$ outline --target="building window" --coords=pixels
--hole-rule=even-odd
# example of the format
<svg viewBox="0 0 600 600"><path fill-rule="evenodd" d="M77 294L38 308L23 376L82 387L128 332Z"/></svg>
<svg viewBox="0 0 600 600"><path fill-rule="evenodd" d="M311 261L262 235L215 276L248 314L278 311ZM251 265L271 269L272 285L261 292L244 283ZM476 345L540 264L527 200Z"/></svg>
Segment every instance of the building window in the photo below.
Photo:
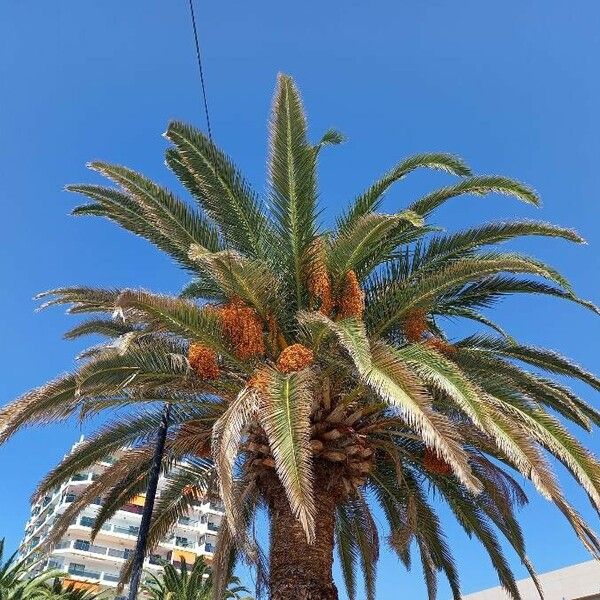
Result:
<svg viewBox="0 0 600 600"><path fill-rule="evenodd" d="M70 563L68 568L68 572L72 574L77 574L86 572L85 571L85 565L80 563Z"/></svg>
<svg viewBox="0 0 600 600"><path fill-rule="evenodd" d="M88 551L90 550L90 542L85 540L76 540L74 544L74 548L79 550Z"/></svg>
<svg viewBox="0 0 600 600"><path fill-rule="evenodd" d="M80 524L83 526L88 527L93 527L94 521L95 519L91 517L87 516L83 516L80 520Z"/></svg>
<svg viewBox="0 0 600 600"><path fill-rule="evenodd" d="M69 493L65 495L64 503L70 503L74 501L76 499L76 495L72 493Z"/></svg>
<svg viewBox="0 0 600 600"><path fill-rule="evenodd" d="M176 535L175 541L175 545L182 547L188 547L189 543L188 538L177 536Z"/></svg>

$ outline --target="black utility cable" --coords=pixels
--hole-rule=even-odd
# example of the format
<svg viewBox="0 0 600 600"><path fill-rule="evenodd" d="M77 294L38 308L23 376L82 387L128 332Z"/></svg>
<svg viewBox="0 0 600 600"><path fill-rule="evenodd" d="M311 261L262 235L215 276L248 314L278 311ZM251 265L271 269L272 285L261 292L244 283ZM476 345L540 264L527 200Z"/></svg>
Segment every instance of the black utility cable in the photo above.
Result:
<svg viewBox="0 0 600 600"><path fill-rule="evenodd" d="M201 56L200 47L193 3L193 0L189 0L189 5L195 43L198 66L201 84L202 93L206 118L208 135L212 141L212 136L209 113L204 75Z"/></svg>

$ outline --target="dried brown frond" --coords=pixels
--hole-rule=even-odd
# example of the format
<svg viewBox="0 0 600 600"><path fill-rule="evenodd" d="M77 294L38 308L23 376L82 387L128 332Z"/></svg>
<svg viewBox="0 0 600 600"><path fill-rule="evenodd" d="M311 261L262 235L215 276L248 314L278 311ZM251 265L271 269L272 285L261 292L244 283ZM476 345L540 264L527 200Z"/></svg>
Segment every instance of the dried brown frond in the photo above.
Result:
<svg viewBox="0 0 600 600"><path fill-rule="evenodd" d="M201 379L208 380L212 380L218 378L220 374L216 353L211 349L199 343L193 343L189 345L188 358L190 365Z"/></svg>
<svg viewBox="0 0 600 600"><path fill-rule="evenodd" d="M261 355L265 353L265 346L263 330L263 322L256 310L248 306L240 298L235 298L219 309L219 313L224 331L229 338L235 350L236 356L242 360Z"/></svg>
<svg viewBox="0 0 600 600"><path fill-rule="evenodd" d="M408 314L402 325L402 328L407 341L414 343L420 341L428 329L427 318L427 314L425 310L421 309L414 309L408 313Z"/></svg>
<svg viewBox="0 0 600 600"><path fill-rule="evenodd" d="M424 468L431 473L441 475L448 475L452 474L452 468L446 461L438 457L437 453L429 448L426 448L424 453L423 464Z"/></svg>
<svg viewBox="0 0 600 600"><path fill-rule="evenodd" d="M351 269L345 276L338 304L338 314L341 318L354 317L362 320L365 306L365 297L355 272Z"/></svg>
<svg viewBox="0 0 600 600"><path fill-rule="evenodd" d="M312 350L301 344L297 343L285 348L281 353L277 361L277 368L284 373L289 373L299 371L313 364L314 360L314 355Z"/></svg>

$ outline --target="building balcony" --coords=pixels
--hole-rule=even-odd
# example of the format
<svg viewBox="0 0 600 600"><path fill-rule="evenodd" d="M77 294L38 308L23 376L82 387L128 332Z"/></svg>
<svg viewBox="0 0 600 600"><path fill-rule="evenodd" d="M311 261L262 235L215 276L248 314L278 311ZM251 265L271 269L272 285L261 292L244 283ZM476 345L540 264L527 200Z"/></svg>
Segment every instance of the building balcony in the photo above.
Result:
<svg viewBox="0 0 600 600"><path fill-rule="evenodd" d="M200 524L200 519L193 519L189 517L180 517L177 521L176 526L186 528L193 529L197 529Z"/></svg>
<svg viewBox="0 0 600 600"><path fill-rule="evenodd" d="M129 536L133 537L137 537L139 530L139 526L130 526L124 527L126 526L112 525L112 531L117 534Z"/></svg>
<svg viewBox="0 0 600 600"><path fill-rule="evenodd" d="M108 551L107 556L124 560L128 560L133 553L133 550L127 548L123 549L109 548Z"/></svg>
<svg viewBox="0 0 600 600"><path fill-rule="evenodd" d="M69 575L84 579L100 580L103 572L84 569L76 568L69 566L68 571Z"/></svg>
<svg viewBox="0 0 600 600"><path fill-rule="evenodd" d="M119 581L120 578L118 574L114 573L109 573L103 572L101 580L103 583L114 584L116 585Z"/></svg>
<svg viewBox="0 0 600 600"><path fill-rule="evenodd" d="M81 540L77 540L72 543L72 548L79 551L88 552L92 554L103 555L103 556L108 554L109 548L104 546L96 545L92 544L88 541Z"/></svg>

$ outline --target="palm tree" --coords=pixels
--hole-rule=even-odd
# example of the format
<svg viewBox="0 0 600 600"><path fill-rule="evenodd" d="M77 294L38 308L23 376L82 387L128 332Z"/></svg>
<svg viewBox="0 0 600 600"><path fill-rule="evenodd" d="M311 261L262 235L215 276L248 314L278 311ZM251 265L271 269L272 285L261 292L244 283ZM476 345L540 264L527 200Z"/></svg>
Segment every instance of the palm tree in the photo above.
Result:
<svg viewBox="0 0 600 600"><path fill-rule="evenodd" d="M40 573L34 576L28 576L28 572L32 565L27 557L17 560L17 551L4 561L4 537L0 541L0 600L36 600L46 597L47 589L47 582L51 579L61 575L60 571L56 570L52 570Z"/></svg>
<svg viewBox="0 0 600 600"><path fill-rule="evenodd" d="M118 186L74 185L67 188L90 199L73 214L105 216L164 250L195 278L177 298L141 290L68 287L45 293L46 305L70 305L70 313L93 315L66 334L69 339L98 333L108 340L84 353L80 368L29 393L5 407L0 414L0 442L25 425L51 422L125 406L131 408L81 446L42 481L39 494L126 444L130 450L81 494L56 525L48 543L58 540L76 513L100 494L104 501L94 531L131 497L145 488L163 401L173 405L162 467L172 475L155 508L148 538L151 549L198 497L221 497L226 510L214 553L214 595L221 597L236 559L253 560L272 600L295 598L329 600L339 597L331 574L335 546L349 597L357 597L356 573L362 572L368 599L374 598L380 532L372 515L377 505L388 522L387 541L407 568L416 548L431 599L435 596L438 572L446 575L456 599L460 597L459 578L437 509L443 501L468 535L479 538L510 597L520 598L500 537L504 537L533 576L515 510L527 501L522 479L556 505L590 553L600 555L600 540L565 497L553 472L554 458L563 464L598 508L600 504L600 465L562 421L589 430L600 423L600 413L553 376L575 378L600 390L600 379L556 352L518 342L487 316L486 310L511 293L545 294L571 301L598 312L592 304L577 297L566 279L549 265L496 245L523 236L544 236L582 242L574 231L534 220L493 223L445 234L429 220L439 206L464 195L503 194L535 206L539 197L529 187L506 177L474 175L458 157L441 153L419 154L402 161L358 196L329 229L319 222L316 168L320 152L343 137L331 129L314 145L309 142L302 103L291 77L278 78L270 125L268 197L262 202L229 158L201 132L177 121L168 125L166 162L194 198L193 206L133 170L99 161L89 165ZM418 168L436 169L460 179L411 202L400 213L379 213L385 191ZM448 339L443 324L460 317L488 329L461 339ZM253 535L257 511L266 508L271 529L268 561Z"/></svg>
<svg viewBox="0 0 600 600"><path fill-rule="evenodd" d="M213 600L213 583L211 571L203 557L197 557L189 571L185 560L181 560L181 569L177 570L172 564L164 562L163 567L163 573L159 576L148 572L146 582L142 587L142 591L152 600ZM236 600L253 600L248 596L241 596L249 591L241 585L237 577L231 577L226 590L219 600L231 599Z"/></svg>
<svg viewBox="0 0 600 600"><path fill-rule="evenodd" d="M56 577L50 585L47 585L46 594L43 598L47 600L108 600L110 597L107 592L96 592L89 589L77 589L73 583L65 584L64 580Z"/></svg>

